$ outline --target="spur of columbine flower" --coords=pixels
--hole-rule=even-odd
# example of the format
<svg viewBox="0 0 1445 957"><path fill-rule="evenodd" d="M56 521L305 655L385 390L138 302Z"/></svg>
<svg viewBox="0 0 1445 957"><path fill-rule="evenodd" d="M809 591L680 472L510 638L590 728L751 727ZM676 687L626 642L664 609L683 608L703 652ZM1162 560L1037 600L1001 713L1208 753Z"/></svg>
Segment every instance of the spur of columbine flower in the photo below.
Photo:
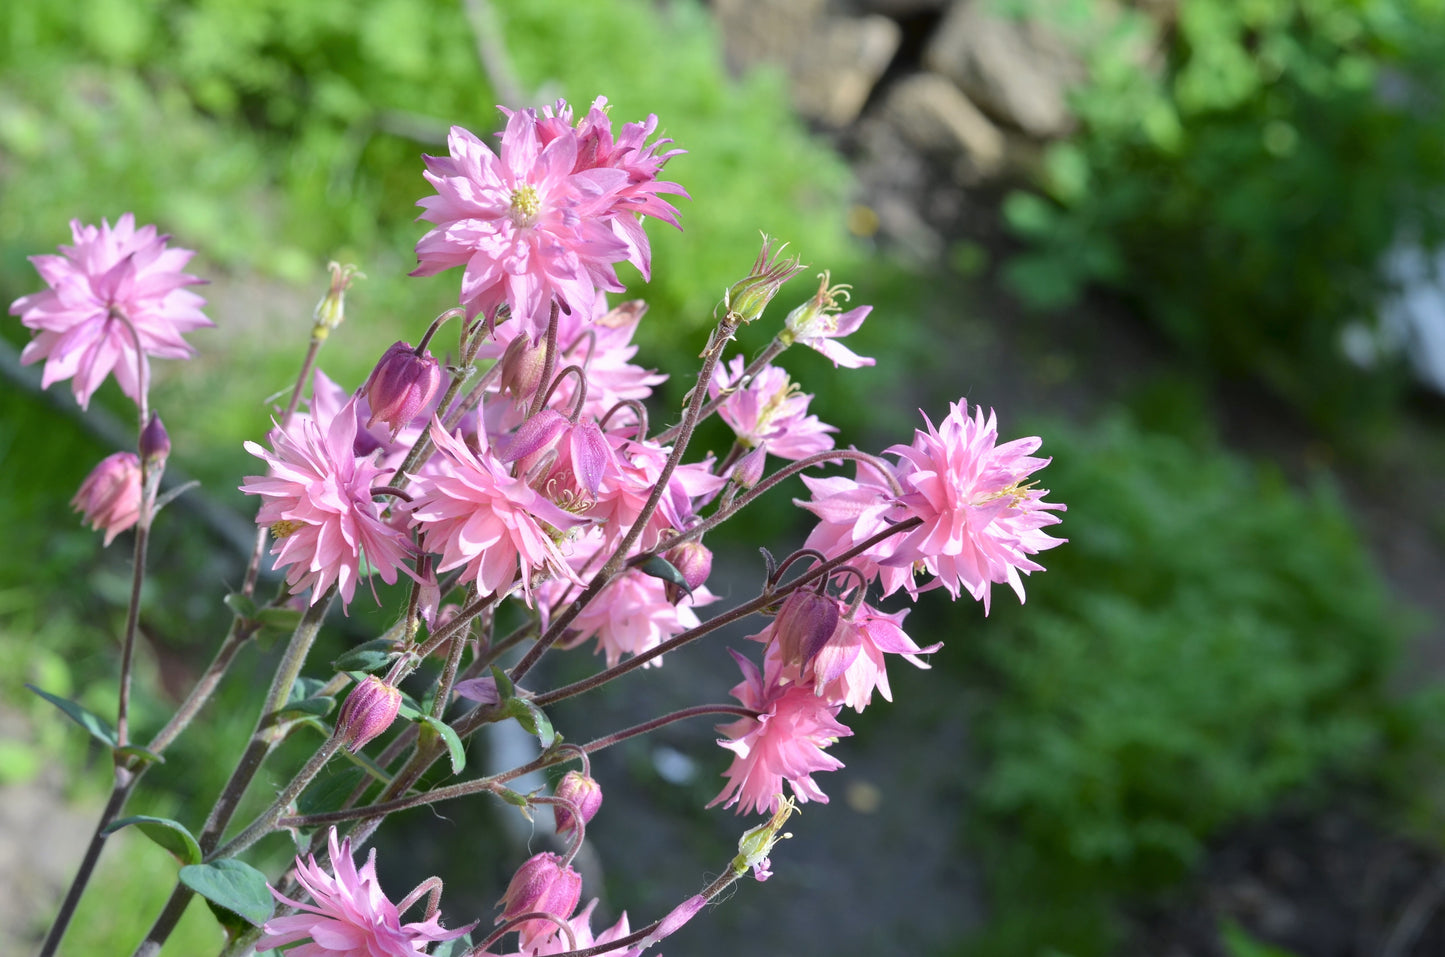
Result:
<svg viewBox="0 0 1445 957"><path fill-rule="evenodd" d="M276 540L272 550L276 567L290 566L285 579L295 594L310 587L312 605L335 583L345 606L351 601L364 561L388 583L395 583L398 569L412 575L404 560L413 552L408 537L384 519L371 491L377 478L389 471L374 464L370 456L358 457L353 453L358 422L353 398L328 421L318 421L306 414L295 414L288 425L270 432L271 452L252 442L245 442L247 451L269 464L268 476L249 476L239 490L264 498L256 522L269 527Z"/></svg>
<svg viewBox="0 0 1445 957"><path fill-rule="evenodd" d="M401 925L400 916L438 882L425 882L398 904L393 904L380 888L375 871L375 848L370 851L366 862L358 871L352 858L349 839L339 841L334 826L329 835L331 874L317 864L314 856L296 857L295 876L312 900L309 904L287 898L272 886L271 893L280 902L303 912L266 921L256 948L262 951L302 941L306 942L285 952L290 957L407 957L423 953L427 944L462 937L474 924L450 932L442 928L434 904L424 921Z"/></svg>
<svg viewBox="0 0 1445 957"><path fill-rule="evenodd" d="M1044 568L1028 557L1064 542L1041 531L1061 520L1052 512L1065 510L1065 505L1041 501L1048 492L1025 480L1051 460L1034 456L1042 441L1034 436L998 445L995 414L985 417L979 407L970 418L965 403L954 403L938 429L925 417L928 431L916 430L912 445L892 445L885 454L898 456L897 477L905 492L898 498L901 517L922 519L921 526L900 536L889 562L901 565L921 564L955 598L964 589L988 611L991 583L1008 583L1022 602L1024 591L1020 574ZM907 586L912 594L918 591L910 581Z"/></svg>
<svg viewBox="0 0 1445 957"><path fill-rule="evenodd" d="M23 365L46 359L41 387L72 378L72 390L81 408L86 408L92 394L112 371L122 391L139 404L149 388L149 357L185 359L195 353L182 334L214 324L200 312L205 299L183 287L204 282L182 271L194 252L179 248L167 248L168 236L158 235L154 225L136 229L133 215L125 212L113 226L103 219L99 227L71 220L72 245L59 247L60 254L29 257L49 289L16 299L8 311L38 333L20 354Z"/></svg>
<svg viewBox="0 0 1445 957"><path fill-rule="evenodd" d="M759 712L758 717L745 717L716 729L727 737L717 740L721 746L735 752L733 762L724 774L729 782L707 807L725 802L725 808L738 804L738 813L775 811L783 800L783 781L787 782L796 801L828 803L827 795L813 782L812 773L840 769L844 763L822 751L840 737L850 736L853 732L835 719L840 707L818 696L811 685L766 680L753 663L732 651L745 679L730 692L746 707Z"/></svg>

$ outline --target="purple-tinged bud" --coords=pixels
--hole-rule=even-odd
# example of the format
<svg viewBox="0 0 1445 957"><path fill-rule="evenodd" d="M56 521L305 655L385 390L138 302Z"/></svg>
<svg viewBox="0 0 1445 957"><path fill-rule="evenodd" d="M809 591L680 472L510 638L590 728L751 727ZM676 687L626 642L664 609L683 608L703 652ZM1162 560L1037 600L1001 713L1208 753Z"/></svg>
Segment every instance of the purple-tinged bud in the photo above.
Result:
<svg viewBox="0 0 1445 957"><path fill-rule="evenodd" d="M509 394L518 402L523 402L534 394L541 383L541 377L545 368L546 342L533 343L527 335L518 335L508 345L500 361L499 385L502 391Z"/></svg>
<svg viewBox="0 0 1445 957"><path fill-rule="evenodd" d="M573 834L580 826L588 823L595 815L603 800L602 790L596 780L577 771L568 771L555 788L554 796L571 802L578 812L575 816L566 804L553 805L557 833L563 835Z"/></svg>
<svg viewBox="0 0 1445 957"><path fill-rule="evenodd" d="M840 618L839 604L834 598L806 589L799 589L785 599L773 625L779 652L784 663L796 665L803 669L822 650L837 629Z"/></svg>
<svg viewBox="0 0 1445 957"><path fill-rule="evenodd" d="M581 877L556 854L544 851L528 859L515 874L499 904L504 909L494 922L499 924L531 912L547 913L564 922L571 917L580 899ZM521 948L525 950L550 939L557 930L557 925L550 921L537 919L524 921L517 926Z"/></svg>
<svg viewBox="0 0 1445 957"><path fill-rule="evenodd" d="M553 409L543 409L522 423L505 447L498 452L498 458L504 463L519 461L552 449L570 424L565 416ZM521 471L526 471L536 460L524 463Z"/></svg>
<svg viewBox="0 0 1445 957"><path fill-rule="evenodd" d="M374 675L369 675L354 688L343 704L337 723L337 732L343 745L354 753L388 729L398 715L402 701L401 692Z"/></svg>
<svg viewBox="0 0 1445 957"><path fill-rule="evenodd" d="M119 533L131 527L138 521L142 494L140 460L133 452L117 452L100 461L83 482L70 504L72 508L82 513L83 519L94 530L105 532L104 545L108 546Z"/></svg>
<svg viewBox="0 0 1445 957"><path fill-rule="evenodd" d="M483 705L494 705L500 702L500 695L495 679L491 677L479 677L464 680L457 682L454 689L456 695L479 703Z"/></svg>
<svg viewBox="0 0 1445 957"><path fill-rule="evenodd" d="M710 574L712 562L712 552L698 541L688 541L672 548L663 557L679 571L686 585L686 592L693 592L705 582ZM684 594L684 590L679 586L671 582L664 582L665 596L670 603L676 604Z"/></svg>
<svg viewBox="0 0 1445 957"><path fill-rule="evenodd" d="M760 252L748 276L731 286L726 292L721 306L736 322L746 324L758 318L783 285L804 268L797 257L783 256L785 243L774 252L771 239L765 235Z"/></svg>
<svg viewBox="0 0 1445 957"><path fill-rule="evenodd" d="M148 466L155 468L163 466L171 450L171 444L165 427L157 414L152 413L149 421L141 433L138 442L140 454Z"/></svg>
<svg viewBox="0 0 1445 957"><path fill-rule="evenodd" d="M762 479L766 461L766 442L744 454L733 466L729 476L732 481L739 489L746 490L752 488Z"/></svg>
<svg viewBox="0 0 1445 957"><path fill-rule="evenodd" d="M359 391L367 399L372 411L367 427L371 427L379 420L387 424L393 436L412 421L437 393L442 379L440 364L430 353L418 354L408 343L398 342L389 347Z"/></svg>

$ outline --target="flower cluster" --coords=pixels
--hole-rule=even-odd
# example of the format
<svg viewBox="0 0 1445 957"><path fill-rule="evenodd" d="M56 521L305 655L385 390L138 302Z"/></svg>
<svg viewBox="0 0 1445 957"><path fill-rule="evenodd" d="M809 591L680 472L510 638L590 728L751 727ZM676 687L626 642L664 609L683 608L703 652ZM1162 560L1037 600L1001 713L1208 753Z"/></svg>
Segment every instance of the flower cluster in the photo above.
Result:
<svg viewBox="0 0 1445 957"><path fill-rule="evenodd" d="M826 276L759 355L726 354L740 325L756 321L800 265L766 240L749 276L730 287L679 423L651 432L646 402L664 377L635 363L634 333L647 308L638 300L610 306L619 261L650 271L644 216L677 225L667 195L687 195L658 175L672 156L652 117L614 131L600 97L579 121L566 106L508 112L497 153L468 131L453 127L447 157L427 157L422 218L434 225L417 243L418 276L462 266L460 307L440 315L417 346L396 341L354 393L318 371L303 378L264 445L244 443L265 471L243 479L286 585L273 604L308 602L316 622L333 595L347 609L364 580L411 581L402 619L371 651L363 677L346 665L329 690L294 705L324 713L336 690L355 680L326 745L305 773L315 774L337 748L359 753L384 735L392 737L379 764L409 807L427 763L397 771L395 744L429 761L444 749L460 767L464 737L488 722L515 718L544 741L537 767L581 759L549 795L508 791L513 774L473 783L518 805L552 804L566 853L540 852L521 864L502 899L497 930L473 954L514 932L519 954L550 954L608 945L632 957L696 915L727 883L690 898L644 931L631 932L626 918L594 935L574 859L603 797L587 766L589 752L684 717L727 715L718 744L732 754L716 804L771 817L746 835L731 875L768 876L771 850L796 803L828 800L816 776L844 766L829 748L852 733L839 716L892 698L885 662L892 654L921 669L940 643L919 644L903 630L908 609L883 607L934 589L979 600L988 614L992 585L1005 583L1024 599L1023 576L1042 569L1034 557L1063 541L1045 533L1063 508L1030 478L1046 464L1035 437L1000 443L995 415L959 404L880 456L835 447L835 429L810 412L811 397L777 361L790 345L804 344L850 370L873 364L836 341L859 328L871 306L840 311L848 289ZM146 357L186 355L181 333L207 323L181 269L189 255L124 215L113 228L73 225L75 245L34 261L50 288L10 307L38 332L25 361L47 358L46 383L70 377L82 406L109 372L145 409ZM298 957L408 955L464 933L441 929L433 880L394 906L377 885L373 854L359 870L333 827L329 835L330 869L298 856L293 878L311 903L272 891L293 913L266 922L260 944ZM685 709L581 747L554 737L542 708L637 670L753 612L772 618L756 635L758 660L731 651L743 675L730 703ZM709 619L699 614L715 602L706 534L790 475L802 475L810 497L794 502L816 520L802 548L769 568L758 598ZM97 466L72 502L107 541L148 515L169 442L157 420L139 438L140 455L118 452ZM603 657L598 675L548 691L523 683L542 654L582 646ZM299 778L237 843L285 826L301 833L332 820L285 819L308 781ZM716 413L736 439L723 456L684 456L701 418ZM447 660L423 708L404 702L401 686L432 653ZM336 267L312 343L318 348L342 316L349 271ZM460 331L445 367L428 344L453 319ZM259 726L268 735L284 723L286 682ZM431 888L426 920L402 925L400 918ZM403 714L424 727L409 738L390 731ZM492 632L499 619L526 621L508 637ZM854 478L817 473L849 461Z"/></svg>

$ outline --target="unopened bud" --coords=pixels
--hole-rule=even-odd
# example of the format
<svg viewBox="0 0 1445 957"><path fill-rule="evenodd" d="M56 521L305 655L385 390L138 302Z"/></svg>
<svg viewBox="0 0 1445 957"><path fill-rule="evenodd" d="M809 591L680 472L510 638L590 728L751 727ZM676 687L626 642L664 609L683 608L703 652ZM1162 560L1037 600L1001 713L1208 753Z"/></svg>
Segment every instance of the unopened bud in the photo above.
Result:
<svg viewBox="0 0 1445 957"><path fill-rule="evenodd" d="M333 261L327 265L331 275L331 282L328 292L318 303L314 311L314 323L312 334L314 340L324 340L344 319L344 302L345 292L356 278L365 278L356 266L349 264L344 266Z"/></svg>
<svg viewBox="0 0 1445 957"><path fill-rule="evenodd" d="M681 574L687 593L693 592L706 581L711 571L712 559L712 552L698 541L687 541L669 550L663 557ZM665 596L670 603L676 604L685 593L683 588L673 582L664 581Z"/></svg>
<svg viewBox="0 0 1445 957"><path fill-rule="evenodd" d="M141 433L138 444L141 456L149 467L158 467L164 464L171 450L171 444L165 427L157 414L152 413L149 421Z"/></svg>
<svg viewBox="0 0 1445 957"><path fill-rule="evenodd" d="M442 379L440 364L430 353L418 354L408 343L398 342L388 348L359 391L367 399L372 413L367 423L368 429L379 420L387 424L393 436L412 421L436 394Z"/></svg>
<svg viewBox="0 0 1445 957"><path fill-rule="evenodd" d="M502 923L530 912L547 913L564 922L570 918L580 899L581 877L555 853L543 852L531 857L518 869L500 902L503 910L494 923ZM521 922L517 927L521 946L524 950L549 939L557 930L557 925L547 920L536 919Z"/></svg>
<svg viewBox="0 0 1445 957"><path fill-rule="evenodd" d="M88 475L71 501L71 507L82 513L83 519L94 530L105 532L104 545L108 546L118 534L136 524L138 520L142 495L140 460L133 452L117 452L103 459Z"/></svg>
<svg viewBox="0 0 1445 957"><path fill-rule="evenodd" d="M575 832L579 826L588 823L595 815L603 800L602 790L596 780L577 771L568 771L555 788L554 796L567 801L576 809L576 816L566 803L555 805L554 815L558 834L567 835Z"/></svg>
<svg viewBox="0 0 1445 957"><path fill-rule="evenodd" d="M780 654L784 663L805 667L823 648L836 631L840 617L838 602L831 597L806 589L796 590L786 598L775 620L773 627Z"/></svg>
<svg viewBox="0 0 1445 957"><path fill-rule="evenodd" d="M784 256L785 243L774 252L771 239L765 235L760 252L748 276L736 283L727 290L721 304L726 314L737 322L745 324L757 319L785 283L804 268L797 257Z"/></svg>
<svg viewBox="0 0 1445 957"><path fill-rule="evenodd" d="M531 397L539 387L544 369L547 350L546 342L533 343L527 335L519 334L508 345L500 361L501 369L498 382L502 391L509 394L519 403Z"/></svg>
<svg viewBox="0 0 1445 957"><path fill-rule="evenodd" d="M401 692L374 675L369 675L351 691L343 705L337 723L337 733L341 739L341 744L354 753L388 729L398 715L402 701Z"/></svg>
<svg viewBox="0 0 1445 957"><path fill-rule="evenodd" d="M766 462L766 442L752 449L743 455L733 466L729 476L731 480L739 489L744 490L752 488L762 479Z"/></svg>

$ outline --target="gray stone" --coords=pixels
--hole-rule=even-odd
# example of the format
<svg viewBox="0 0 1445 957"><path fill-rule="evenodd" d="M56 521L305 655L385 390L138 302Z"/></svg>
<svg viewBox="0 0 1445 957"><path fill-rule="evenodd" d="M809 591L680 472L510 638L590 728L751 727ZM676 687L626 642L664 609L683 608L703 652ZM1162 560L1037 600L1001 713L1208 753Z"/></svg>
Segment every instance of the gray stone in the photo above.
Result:
<svg viewBox="0 0 1445 957"><path fill-rule="evenodd" d="M994 12L987 0L954 0L925 51L924 62L931 69L954 81L972 101L996 118L1039 138L1059 137L1071 131L1074 121L1065 101L1069 88L1085 79L1084 65L1074 44L1039 20L1016 19Z"/></svg>
<svg viewBox="0 0 1445 957"><path fill-rule="evenodd" d="M829 15L824 0L717 0L713 8L725 39L728 62L738 71L762 64L780 67L787 73L794 107L805 117L837 129L856 121L874 86L891 61L901 40L901 30L895 21L876 15L854 17Z"/></svg>
<svg viewBox="0 0 1445 957"><path fill-rule="evenodd" d="M963 157L980 176L991 176L1002 168L1005 157L1005 139L1001 131L981 113L953 83L936 73L918 73L901 80L892 87L883 108L883 116L910 145L923 152Z"/></svg>

